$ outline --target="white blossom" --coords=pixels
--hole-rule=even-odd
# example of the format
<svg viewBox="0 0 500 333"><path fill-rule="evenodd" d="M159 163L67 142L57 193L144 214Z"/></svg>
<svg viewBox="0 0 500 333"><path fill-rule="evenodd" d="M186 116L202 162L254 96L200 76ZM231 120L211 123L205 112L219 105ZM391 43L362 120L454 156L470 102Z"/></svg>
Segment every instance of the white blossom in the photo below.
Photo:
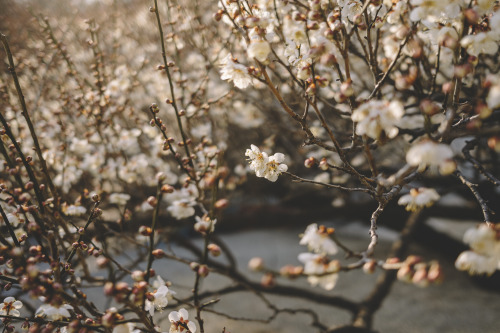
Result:
<svg viewBox="0 0 500 333"><path fill-rule="evenodd" d="M216 219L212 220L211 221L208 217L204 218L200 218L199 216L195 216L196 222L194 226L195 230L201 233L214 232L216 223L217 221Z"/></svg>
<svg viewBox="0 0 500 333"><path fill-rule="evenodd" d="M263 177L267 179L272 182L275 182L280 174L287 171L288 170L288 166L287 165L283 163L284 159L284 154L280 153L275 153L274 155L270 156L267 163L266 164L266 168L264 172Z"/></svg>
<svg viewBox="0 0 500 333"><path fill-rule="evenodd" d="M8 221L15 229L22 221L23 223L24 219L21 219L17 213L7 213L6 216L8 220ZM2 219L3 221L3 219L0 215L0 219Z"/></svg>
<svg viewBox="0 0 500 333"><path fill-rule="evenodd" d="M338 279L338 272L340 267L338 261L334 260L330 261L324 256L319 254L305 253L300 253L298 258L304 265L304 274L308 275L308 282L313 286L319 285L326 290L332 290L335 286Z"/></svg>
<svg viewBox="0 0 500 333"><path fill-rule="evenodd" d="M173 293L166 285L162 285L153 293L154 299L153 301L147 300L146 298L145 305L145 310L149 312L151 316L153 316L155 311L155 309L160 311L168 305L168 301L172 299L172 295Z"/></svg>
<svg viewBox="0 0 500 333"><path fill-rule="evenodd" d="M172 311L168 317L171 324L170 328L169 333L188 333L186 332L195 333L196 331L196 326L194 322L188 320L188 312L183 307L178 311Z"/></svg>
<svg viewBox="0 0 500 333"><path fill-rule="evenodd" d="M396 126L404 114L404 109L402 103L398 101L386 101L370 100L370 101L359 106L352 114L352 121L357 122L356 131L357 135L365 135L378 140L383 131L387 137L394 138L398 133L398 129Z"/></svg>
<svg viewBox="0 0 500 333"><path fill-rule="evenodd" d="M406 156L407 163L412 166L418 166L420 170L422 170L429 166L430 167L438 168L441 174L445 175L453 172L456 167L452 158L454 154L452 150L448 145L436 143L432 141L423 141L411 147L407 153Z"/></svg>
<svg viewBox="0 0 500 333"><path fill-rule="evenodd" d="M466 251L461 253L455 262L455 266L458 270L467 271L472 275L485 274L490 275L494 273L497 268L498 264L498 260L492 257L482 255L477 253L473 251Z"/></svg>
<svg viewBox="0 0 500 333"><path fill-rule="evenodd" d="M420 208L424 207L428 207L432 205L436 201L440 198L439 194L433 189L429 188L417 188L419 189L412 188L408 194L404 195L398 200L398 204L406 206L406 210L415 211Z"/></svg>
<svg viewBox="0 0 500 333"><path fill-rule="evenodd" d="M263 177L267 166L266 165L269 159L267 153L263 152L261 152L259 148L256 146L252 144L251 149L247 149L245 155L249 158L250 164L250 169L256 172L257 177Z"/></svg>
<svg viewBox="0 0 500 333"><path fill-rule="evenodd" d="M128 201L129 201L131 197L129 194L123 193L112 193L109 197L110 204L111 203L116 204L120 206L125 206Z"/></svg>
<svg viewBox="0 0 500 333"><path fill-rule="evenodd" d="M486 79L491 82L491 86L488 93L486 100L488 107L493 110L500 107L500 78L492 75Z"/></svg>
<svg viewBox="0 0 500 333"><path fill-rule="evenodd" d="M456 268L460 270L465 270L472 274L486 274L491 275L498 269L500 269L500 240L497 235L498 227L492 224L483 223L474 228L468 229L465 233L463 239L470 247L472 251L466 251L460 254L455 263Z"/></svg>
<svg viewBox="0 0 500 333"><path fill-rule="evenodd" d="M249 45L247 51L248 55L250 58L254 58L260 62L264 62L266 61L268 56L271 51L271 48L268 42L263 40L252 40Z"/></svg>
<svg viewBox="0 0 500 333"><path fill-rule="evenodd" d="M49 318L51 320L62 320L60 319L71 317L69 310L73 310L72 306L68 304L64 304L57 306L52 305L48 304L44 304L40 306L36 312L36 316L41 316Z"/></svg>
<svg viewBox="0 0 500 333"><path fill-rule="evenodd" d="M300 241L299 245L307 245L310 250L317 253L321 253L333 255L337 253L338 251L337 247L334 241L330 237L325 228L319 229L316 223L315 223L308 226L305 231Z"/></svg>
<svg viewBox="0 0 500 333"><path fill-rule="evenodd" d="M6 297L3 302L0 306L0 315L8 315L18 317L20 316L20 312L17 310L23 307L23 305L21 301L17 300L13 297Z"/></svg>
<svg viewBox="0 0 500 333"><path fill-rule="evenodd" d="M80 216L86 213L87 209L85 207L77 205L68 205L65 210L65 214L69 216Z"/></svg>
<svg viewBox="0 0 500 333"><path fill-rule="evenodd" d="M252 82L252 78L249 74L246 66L243 65L234 61L231 54L228 54L221 62L221 79L224 80L233 81L234 85L240 89L244 89L248 87Z"/></svg>
<svg viewBox="0 0 500 333"><path fill-rule="evenodd" d="M413 9L410 14L410 21L421 21L425 26L430 28L438 25L438 23L445 23L459 18L461 13L461 9L464 5L464 0L411 0L410 3L412 5Z"/></svg>
<svg viewBox="0 0 500 333"><path fill-rule="evenodd" d="M469 54L477 57L480 54L486 54L493 55L497 53L498 49L498 45L499 41L496 39L494 34L487 32L480 32L474 35L468 35L463 38L460 42L461 46L465 48Z"/></svg>
<svg viewBox="0 0 500 333"><path fill-rule="evenodd" d="M168 212L175 218L179 220L192 216L195 214L195 210L193 207L195 203L193 201L185 199L181 199L183 200L177 200L172 202L167 209Z"/></svg>
<svg viewBox="0 0 500 333"><path fill-rule="evenodd" d="M484 222L477 227L468 229L464 234L463 241L471 246L471 249L480 254L497 257L500 259L500 240L497 240L497 233L495 229Z"/></svg>
<svg viewBox="0 0 500 333"><path fill-rule="evenodd" d="M126 323L118 325L114 327L112 333L141 333L142 331L138 329L135 329L135 328L134 324L129 322L130 323Z"/></svg>

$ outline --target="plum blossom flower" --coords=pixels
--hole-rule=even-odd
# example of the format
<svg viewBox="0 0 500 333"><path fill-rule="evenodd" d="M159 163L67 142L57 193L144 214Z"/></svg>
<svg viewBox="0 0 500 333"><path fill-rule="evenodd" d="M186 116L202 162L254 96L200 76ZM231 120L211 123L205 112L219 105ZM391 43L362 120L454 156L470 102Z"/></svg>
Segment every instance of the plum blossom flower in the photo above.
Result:
<svg viewBox="0 0 500 333"><path fill-rule="evenodd" d="M439 200L440 196L434 189L428 188L417 188L419 189L412 188L408 194L402 196L398 201L398 205L406 205L406 210L411 211L415 211L420 208L425 207L430 207L435 201Z"/></svg>
<svg viewBox="0 0 500 333"><path fill-rule="evenodd" d="M6 214L8 222L15 228L19 226L20 223L24 222L24 219L21 218L17 212L13 212L15 213L8 213ZM0 215L0 220L4 220L3 219Z"/></svg>
<svg viewBox="0 0 500 333"><path fill-rule="evenodd" d="M129 194L123 193L114 193L110 195L109 198L110 203L116 204L120 206L124 206L129 201L131 197Z"/></svg>
<svg viewBox="0 0 500 333"><path fill-rule="evenodd" d="M280 174L287 171L288 170L288 166L287 165L283 163L284 159L284 154L280 153L275 153L274 155L270 156L268 161L266 164L266 169L263 176L267 179L272 182L275 182Z"/></svg>
<svg viewBox="0 0 500 333"><path fill-rule="evenodd" d="M342 9L342 11L341 12L344 24L348 24L350 20L352 22L353 22L356 15L361 13L363 6L363 2L359 0L341 0L337 2Z"/></svg>
<svg viewBox="0 0 500 333"><path fill-rule="evenodd" d="M273 182L275 182L280 174L288 170L288 166L283 163L285 156L281 153L276 153L269 157L266 152L261 152L259 148L254 145L251 145L251 149L247 149L245 155L249 157L250 165L250 169L255 171L257 177L263 177Z"/></svg>
<svg viewBox="0 0 500 333"><path fill-rule="evenodd" d="M490 275L494 273L498 266L498 262L495 258L479 254L473 251L463 251L459 256L455 262L455 266L458 270L467 271L472 275L485 274Z"/></svg>
<svg viewBox="0 0 500 333"><path fill-rule="evenodd" d="M264 62L266 61L268 56L271 51L271 47L267 41L258 39L255 39L251 41L249 47L248 45L247 53L250 58L254 58L260 62Z"/></svg>
<svg viewBox="0 0 500 333"><path fill-rule="evenodd" d="M20 316L20 312L17 310L23 307L23 305L21 301L17 300L13 297L6 297L3 302L0 306L0 315L8 315L18 317Z"/></svg>
<svg viewBox="0 0 500 333"><path fill-rule="evenodd" d="M233 81L234 85L240 89L244 89L248 87L252 82L252 78L249 74L246 66L243 65L234 61L232 55L228 54L221 62L221 79L224 80Z"/></svg>
<svg viewBox="0 0 500 333"><path fill-rule="evenodd" d="M306 253L300 253L298 258L304 265L304 274L308 275L308 282L313 286L319 285L326 290L332 290L335 286L338 279L338 272L340 268L340 263L336 260L331 261L323 255L318 254Z"/></svg>
<svg viewBox="0 0 500 333"><path fill-rule="evenodd" d="M57 306L52 305L48 304L43 304L37 310L35 315L39 317L47 317L51 320L61 320L62 318L66 318L71 317L69 310L73 310L72 306L68 304L64 304Z"/></svg>
<svg viewBox="0 0 500 333"><path fill-rule="evenodd" d="M135 327L133 323L123 323L125 324L121 324L114 327L112 333L141 333L141 330L137 329L135 329Z"/></svg>
<svg viewBox="0 0 500 333"><path fill-rule="evenodd" d="M87 209L85 207L81 206L73 205L68 205L65 210L65 214L69 216L80 216L86 213Z"/></svg>
<svg viewBox="0 0 500 333"><path fill-rule="evenodd" d="M498 230L496 226L490 225L484 223L475 228L472 228L466 231L463 238L464 242L470 245L471 249L480 254L498 258L500 264L500 241L498 238Z"/></svg>
<svg viewBox="0 0 500 333"><path fill-rule="evenodd" d="M487 77L487 81L491 84L486 100L488 107L493 110L500 107L500 78L497 76L491 75Z"/></svg>
<svg viewBox="0 0 500 333"><path fill-rule="evenodd" d="M410 148L406 156L407 163L412 166L418 166L421 171L428 166L438 168L441 174L446 175L452 173L456 167L455 163L452 159L453 155L454 155L452 150L447 144L441 144L430 141L423 141Z"/></svg>
<svg viewBox="0 0 500 333"><path fill-rule="evenodd" d="M207 233L208 232L214 232L215 228L215 225L217 221L216 219L211 220L207 217L201 218L197 216L195 216L196 222L194 226L194 229L199 232L203 234Z"/></svg>
<svg viewBox="0 0 500 333"><path fill-rule="evenodd" d="M249 158L250 162L250 169L256 172L257 177L263 177L266 169L266 165L269 159L267 153L263 152L261 152L259 148L256 146L252 144L251 149L247 149L245 155Z"/></svg>
<svg viewBox="0 0 500 333"><path fill-rule="evenodd" d="M410 21L420 21L427 27L431 28L437 26L438 23L444 23L458 18L461 13L461 8L466 3L462 0L411 0L410 3L412 5L413 9L410 14Z"/></svg>
<svg viewBox="0 0 500 333"><path fill-rule="evenodd" d="M394 138L398 133L398 129L396 126L404 114L404 109L402 103L398 101L385 101L371 100L368 102L363 104L355 110L352 115L352 121L357 122L356 133L359 135L366 135L374 139L379 139L383 131L387 137Z"/></svg>
<svg viewBox="0 0 500 333"><path fill-rule="evenodd" d="M460 254L455 263L456 268L460 270L467 270L471 274L493 274L496 269L500 269L500 241L498 238L498 227L493 225L484 223L474 228L468 229L465 233L463 239L465 243L469 244L471 251L466 251Z"/></svg>
<svg viewBox="0 0 500 333"><path fill-rule="evenodd" d="M302 245L307 245L310 250L317 253L321 253L333 255L337 253L338 251L337 247L334 241L330 238L326 228L322 226L318 229L318 225L315 223L308 226L303 234L299 244Z"/></svg>
<svg viewBox="0 0 500 333"><path fill-rule="evenodd" d="M178 311L172 311L168 317L171 323L171 327L170 328L169 333L196 333L196 326L194 322L188 320L188 312L183 307Z"/></svg>
<svg viewBox="0 0 500 333"><path fill-rule="evenodd" d="M195 210L193 207L195 203L191 200L187 199L180 199L182 200L177 200L173 201L169 207L167 209L168 212L175 218L179 220L187 218L194 215L195 214Z"/></svg>
<svg viewBox="0 0 500 333"><path fill-rule="evenodd" d="M488 32L481 32L474 35L468 35L461 39L460 43L462 47L466 48L468 54L478 57L480 53L481 54L486 54L493 55L497 53L498 49L498 40L495 38L496 36Z"/></svg>
<svg viewBox="0 0 500 333"><path fill-rule="evenodd" d="M153 293L154 299L153 301L147 300L145 302L145 310L149 312L151 316L153 316L155 311L155 309L160 311L160 313L162 309L168 305L168 301L172 299L172 294L174 294L174 292L170 290L169 289L166 285L162 285Z"/></svg>

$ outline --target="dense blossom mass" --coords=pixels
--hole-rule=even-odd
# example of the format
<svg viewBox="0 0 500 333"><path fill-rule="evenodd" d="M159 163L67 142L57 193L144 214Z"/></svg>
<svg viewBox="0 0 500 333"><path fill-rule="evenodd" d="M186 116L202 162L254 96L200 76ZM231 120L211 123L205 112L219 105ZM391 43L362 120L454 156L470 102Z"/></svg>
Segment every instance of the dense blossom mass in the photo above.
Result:
<svg viewBox="0 0 500 333"><path fill-rule="evenodd" d="M34 332L238 332L238 326L226 328L205 313L238 319L251 317L219 311L227 293L253 293L272 314L268 318L252 317L253 322L270 322L285 312L311 315L314 329L329 331L340 324L309 309L285 309L274 304L268 293L313 300L319 294L310 286L322 288L327 300L339 280L356 270L381 277L365 298L340 300L339 307L349 312L356 329L374 331L374 313L396 279L422 288L443 279L442 268L433 258L401 256L416 231L427 230L426 241L448 244L454 223L442 234L426 219L449 215L455 219L474 217L478 225L466 231L462 241L470 248L455 259L456 269L490 278L500 267L499 187L500 137L500 1L494 0L286 0L151 1L36 1L7 1L0 14L2 57L0 78L0 288L4 296L0 308L5 333L13 332L20 326ZM307 228L296 241L310 252L299 253L296 262L276 268L257 256L248 263L252 274L260 275L260 283L247 276L218 232L227 228L253 227L260 221L289 224L290 217ZM354 248L342 239L342 219L350 220L363 219L365 246ZM402 231L389 259L378 249L380 225ZM284 279L305 279L311 285L288 286ZM228 285L220 286L210 279L221 274ZM99 291L94 300L87 288ZM180 309L164 315L166 308Z"/></svg>

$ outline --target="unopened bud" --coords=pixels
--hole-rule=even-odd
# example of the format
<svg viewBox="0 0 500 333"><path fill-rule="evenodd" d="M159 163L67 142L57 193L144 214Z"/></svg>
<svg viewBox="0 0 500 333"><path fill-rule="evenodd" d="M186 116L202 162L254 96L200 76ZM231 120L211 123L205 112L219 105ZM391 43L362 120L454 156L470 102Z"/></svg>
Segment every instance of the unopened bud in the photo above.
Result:
<svg viewBox="0 0 500 333"><path fill-rule="evenodd" d="M305 167L308 168L312 168L316 163L317 162L315 158L314 157L311 157L307 158L304 162Z"/></svg>
<svg viewBox="0 0 500 333"><path fill-rule="evenodd" d="M488 139L488 147L498 153L500 153L500 136L493 136Z"/></svg>
<svg viewBox="0 0 500 333"><path fill-rule="evenodd" d="M144 278L144 272L139 270L136 270L132 272L131 276L133 280L139 282L137 281L142 281Z"/></svg>
<svg viewBox="0 0 500 333"><path fill-rule="evenodd" d="M156 207L156 206L158 203L157 199L155 198L157 197L151 196L149 198L148 196L147 203L152 207Z"/></svg>
<svg viewBox="0 0 500 333"><path fill-rule="evenodd" d="M218 245L214 244L209 244L207 247L208 250L212 256L217 257L221 254L221 249Z"/></svg>
<svg viewBox="0 0 500 333"><path fill-rule="evenodd" d="M152 255L156 258L159 259L157 258L162 258L165 254L165 252L161 249L156 249L152 251Z"/></svg>
<svg viewBox="0 0 500 333"><path fill-rule="evenodd" d="M215 209L220 210L227 208L229 204L229 201L227 199L223 198L224 199L220 199L215 202L214 207Z"/></svg>
<svg viewBox="0 0 500 333"><path fill-rule="evenodd" d="M197 270L198 275L202 277L204 277L208 276L209 272L209 270L207 266L205 265L200 265Z"/></svg>
<svg viewBox="0 0 500 333"><path fill-rule="evenodd" d="M174 187L173 187L170 185L166 184L161 187L162 194L163 193L170 193L174 192Z"/></svg>
<svg viewBox="0 0 500 333"><path fill-rule="evenodd" d="M199 263L195 262L191 262L189 266L190 266L190 267L193 271L197 271L200 265Z"/></svg>
<svg viewBox="0 0 500 333"><path fill-rule="evenodd" d="M367 274L373 274L375 271L377 265L375 261L373 260L371 260L367 262L363 265L363 271Z"/></svg>
<svg viewBox="0 0 500 333"><path fill-rule="evenodd" d="M262 277L261 282L261 284L263 287L270 288L274 286L275 284L275 278L273 274L271 273L267 273Z"/></svg>
<svg viewBox="0 0 500 333"><path fill-rule="evenodd" d="M259 271L263 269L264 267L264 262L262 258L258 257L255 257L251 259L248 264L249 269L253 271Z"/></svg>
<svg viewBox="0 0 500 333"><path fill-rule="evenodd" d="M324 158L320 161L319 166L319 168L324 171L327 171L329 168L328 162L327 162L326 158Z"/></svg>
<svg viewBox="0 0 500 333"><path fill-rule="evenodd" d="M149 227L142 225L139 229L139 233L144 236L150 236L152 233L152 229Z"/></svg>

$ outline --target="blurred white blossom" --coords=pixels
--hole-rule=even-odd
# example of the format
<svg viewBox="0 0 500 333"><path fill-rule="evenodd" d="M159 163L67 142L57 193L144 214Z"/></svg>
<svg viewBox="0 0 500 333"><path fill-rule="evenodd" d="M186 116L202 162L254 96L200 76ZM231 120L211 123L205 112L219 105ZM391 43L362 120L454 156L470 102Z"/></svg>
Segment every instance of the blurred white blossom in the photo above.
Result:
<svg viewBox="0 0 500 333"><path fill-rule="evenodd" d="M406 206L406 210L412 211L416 211L417 209L425 207L429 207L440 198L439 194L435 190L431 188L412 188L408 194L401 196L398 202L399 205Z"/></svg>

